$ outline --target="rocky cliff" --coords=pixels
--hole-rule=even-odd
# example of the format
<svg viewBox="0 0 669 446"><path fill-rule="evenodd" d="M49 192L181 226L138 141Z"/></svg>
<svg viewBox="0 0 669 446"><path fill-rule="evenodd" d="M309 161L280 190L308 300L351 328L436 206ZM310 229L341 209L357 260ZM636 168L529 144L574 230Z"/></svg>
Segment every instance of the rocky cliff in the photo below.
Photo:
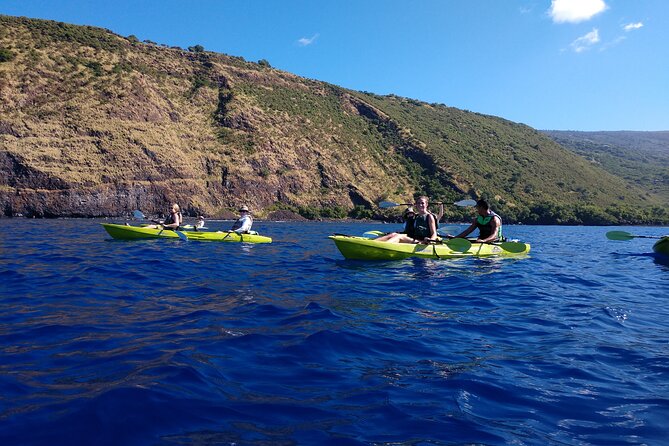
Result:
<svg viewBox="0 0 669 446"><path fill-rule="evenodd" d="M189 51L123 37L106 30L47 21L0 16L0 210L4 215L51 216L109 216L126 214L137 208L149 213L165 210L170 202L179 202L188 214L225 215L244 202L262 217L276 210L293 210L309 217L369 216L379 211L374 204L383 199L406 200L421 192L448 201L484 195L512 220L546 222L552 213L569 211L577 219L615 220L616 212L628 202L640 204L631 216L657 205L654 197L578 157L529 127L497 118L392 96L384 97L352 91L232 57L193 48ZM461 215L449 209L447 215Z"/></svg>

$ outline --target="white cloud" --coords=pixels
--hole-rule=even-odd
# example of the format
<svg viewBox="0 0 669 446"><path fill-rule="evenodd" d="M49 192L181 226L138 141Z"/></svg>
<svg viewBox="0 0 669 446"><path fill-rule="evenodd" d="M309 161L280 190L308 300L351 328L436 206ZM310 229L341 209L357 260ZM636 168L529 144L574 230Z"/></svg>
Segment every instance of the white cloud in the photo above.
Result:
<svg viewBox="0 0 669 446"><path fill-rule="evenodd" d="M623 26L623 29L628 32L634 30L642 28L645 25L641 22L637 22L635 23L630 23Z"/></svg>
<svg viewBox="0 0 669 446"><path fill-rule="evenodd" d="M607 9L607 6L604 0L552 0L549 14L555 23L576 23L588 20Z"/></svg>
<svg viewBox="0 0 669 446"><path fill-rule="evenodd" d="M570 46L575 52L579 53L589 49L594 45L600 41L599 30L595 28L590 32L578 38L572 42Z"/></svg>
<svg viewBox="0 0 669 446"><path fill-rule="evenodd" d="M310 38L303 37L297 40L297 44L301 46L307 46L312 44L319 36L319 34L315 34Z"/></svg>

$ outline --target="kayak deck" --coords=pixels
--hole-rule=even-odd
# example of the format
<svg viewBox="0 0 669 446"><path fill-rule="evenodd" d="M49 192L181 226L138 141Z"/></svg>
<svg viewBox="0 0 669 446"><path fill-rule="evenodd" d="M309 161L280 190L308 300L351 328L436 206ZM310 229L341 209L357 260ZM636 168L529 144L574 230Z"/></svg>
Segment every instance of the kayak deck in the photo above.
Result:
<svg viewBox="0 0 669 446"><path fill-rule="evenodd" d="M469 249L463 252L452 249L445 244L433 244L429 245L385 242L362 237L339 235L329 236L345 258L359 260L397 260L415 257L442 259L470 257L515 256L527 254L530 250L530 244L523 244L526 248L520 252L516 248L512 251L503 248L503 244L485 243L473 243Z"/></svg>
<svg viewBox="0 0 669 446"><path fill-rule="evenodd" d="M123 240L149 239L162 238L180 238L175 231L166 229L165 230L153 228L102 223L103 227L112 238ZM188 240L203 241L237 242L254 243L272 243L272 238L256 234L238 234L234 232L223 232L219 231L215 232L207 231L179 231L185 234Z"/></svg>

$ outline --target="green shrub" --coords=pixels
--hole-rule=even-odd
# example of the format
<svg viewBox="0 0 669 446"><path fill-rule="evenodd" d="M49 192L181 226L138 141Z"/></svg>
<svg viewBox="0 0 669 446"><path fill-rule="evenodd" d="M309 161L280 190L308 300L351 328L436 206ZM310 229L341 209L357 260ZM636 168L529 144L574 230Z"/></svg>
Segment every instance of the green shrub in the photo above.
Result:
<svg viewBox="0 0 669 446"><path fill-rule="evenodd" d="M102 64L96 61L87 61L83 63L87 68L91 69L93 73L96 77L100 77L104 74L104 70L103 69Z"/></svg>
<svg viewBox="0 0 669 446"><path fill-rule="evenodd" d="M350 218L357 219L371 219L375 216L372 210L360 205L356 205L348 214Z"/></svg>
<svg viewBox="0 0 669 446"><path fill-rule="evenodd" d="M347 209L343 207L339 206L333 206L331 207L323 207L320 212L321 217L326 218L338 219L342 219L347 217Z"/></svg>
<svg viewBox="0 0 669 446"><path fill-rule="evenodd" d="M5 62L7 62L13 60L15 56L10 50L4 48L0 48L0 63Z"/></svg>
<svg viewBox="0 0 669 446"><path fill-rule="evenodd" d="M320 218L320 213L318 209L308 206L300 206L298 209L298 213L303 217L310 220L315 220L319 218Z"/></svg>

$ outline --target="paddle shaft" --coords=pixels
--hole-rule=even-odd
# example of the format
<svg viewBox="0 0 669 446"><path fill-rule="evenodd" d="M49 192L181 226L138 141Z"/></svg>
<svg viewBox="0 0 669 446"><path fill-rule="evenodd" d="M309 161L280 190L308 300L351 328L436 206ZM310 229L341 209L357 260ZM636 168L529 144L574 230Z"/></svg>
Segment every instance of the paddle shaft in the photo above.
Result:
<svg viewBox="0 0 669 446"><path fill-rule="evenodd" d="M397 203L384 201L379 203L379 208L388 208L400 206L411 206L415 203ZM456 206L465 207L475 206L477 201L471 200L462 200L451 204ZM448 204L444 202L433 202L429 204L435 204L439 205Z"/></svg>

